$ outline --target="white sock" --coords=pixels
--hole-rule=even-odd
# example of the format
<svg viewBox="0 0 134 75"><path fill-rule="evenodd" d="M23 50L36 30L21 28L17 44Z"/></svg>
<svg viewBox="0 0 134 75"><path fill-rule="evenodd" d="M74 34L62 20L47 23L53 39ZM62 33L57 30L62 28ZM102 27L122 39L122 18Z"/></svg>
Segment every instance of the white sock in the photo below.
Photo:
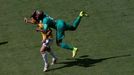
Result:
<svg viewBox="0 0 134 75"><path fill-rule="evenodd" d="M51 49L49 53L53 58L53 59L57 59L57 58L53 51Z"/></svg>
<svg viewBox="0 0 134 75"><path fill-rule="evenodd" d="M47 53L46 52L42 54L41 54L43 58L44 62L44 66L47 67L48 65Z"/></svg>

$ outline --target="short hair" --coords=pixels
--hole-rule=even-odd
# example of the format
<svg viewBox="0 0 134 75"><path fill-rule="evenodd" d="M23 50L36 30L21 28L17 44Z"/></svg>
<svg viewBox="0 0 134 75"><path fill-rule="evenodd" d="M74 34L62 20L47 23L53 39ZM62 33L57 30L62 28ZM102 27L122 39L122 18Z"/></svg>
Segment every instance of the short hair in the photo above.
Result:
<svg viewBox="0 0 134 75"><path fill-rule="evenodd" d="M42 10L34 10L34 11L30 17L31 17L37 21L38 23L41 19L42 21L45 16L46 16Z"/></svg>

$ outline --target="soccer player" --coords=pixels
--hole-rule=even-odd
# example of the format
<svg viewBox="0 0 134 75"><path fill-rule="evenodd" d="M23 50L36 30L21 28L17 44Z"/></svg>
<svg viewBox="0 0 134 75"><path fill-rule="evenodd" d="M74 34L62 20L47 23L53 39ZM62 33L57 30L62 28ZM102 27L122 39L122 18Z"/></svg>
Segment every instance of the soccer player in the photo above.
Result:
<svg viewBox="0 0 134 75"><path fill-rule="evenodd" d="M77 18L76 18L72 24L69 24L65 22L64 21L59 19L60 20L55 20L46 14L42 11L37 10L35 11L34 12L31 17L31 19L35 20L33 22L33 23L37 23L41 21L43 24L43 30L46 31L50 28L52 28L56 30L56 41L57 45L61 47L62 48L72 51L72 57L75 57L77 53L78 49L78 48L75 47L70 45L71 44L66 43L62 41L64 39L65 35L65 31L69 30L72 31L76 30L80 22L82 17L87 16L88 16L87 13L86 13L82 11L80 13Z"/></svg>
<svg viewBox="0 0 134 75"><path fill-rule="evenodd" d="M43 24L41 23L39 23L37 29L36 30L41 32L42 36L42 46L40 50L40 52L43 58L44 62L44 70L42 71L46 72L48 69L48 65L49 67L47 56L47 52L49 52L52 57L52 61L51 65L54 65L56 63L57 59L57 58L51 49L51 47L50 47L52 43L53 39L52 35L52 31L53 30L49 29L45 32L42 30L43 26Z"/></svg>
<svg viewBox="0 0 134 75"><path fill-rule="evenodd" d="M52 60L51 65L54 65L56 63L57 59L57 58L51 48L51 43L52 45L53 39L52 30L50 29L48 29L45 33L43 29L43 25L40 21L38 24L37 22L37 26L36 31L41 32L42 38L42 45L40 49L40 52L44 61L44 67L43 71L46 72L47 71L49 66L47 57L48 53L52 56ZM34 21L32 18L31 20L27 20L27 22L26 21L25 19L26 24L27 23L34 23L32 22Z"/></svg>

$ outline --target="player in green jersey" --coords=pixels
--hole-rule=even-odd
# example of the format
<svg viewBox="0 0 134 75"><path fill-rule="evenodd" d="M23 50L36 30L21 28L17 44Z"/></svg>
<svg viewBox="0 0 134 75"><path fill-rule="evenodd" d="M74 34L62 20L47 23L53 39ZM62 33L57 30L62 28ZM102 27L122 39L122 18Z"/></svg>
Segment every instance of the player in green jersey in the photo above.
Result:
<svg viewBox="0 0 134 75"><path fill-rule="evenodd" d="M63 40L65 36L65 31L70 30L68 31L72 31L76 30L79 25L79 24L81 21L81 20L84 16L88 16L88 14L86 12L82 11L80 13L76 19L74 20L72 24L67 23L63 20L60 19L56 20L55 20L51 17L46 14L42 11L37 10L35 11L34 12L31 17L31 19L35 20L33 21L31 20L32 23L36 23L41 22L43 23L43 30L46 31L51 28L55 29L56 31L56 41L57 45L61 47L62 48L72 51L72 57L75 57L77 53L78 49L78 48L75 47L70 45L70 44L63 42ZM30 20L28 21L27 17L26 19L25 17L25 21L30 22Z"/></svg>

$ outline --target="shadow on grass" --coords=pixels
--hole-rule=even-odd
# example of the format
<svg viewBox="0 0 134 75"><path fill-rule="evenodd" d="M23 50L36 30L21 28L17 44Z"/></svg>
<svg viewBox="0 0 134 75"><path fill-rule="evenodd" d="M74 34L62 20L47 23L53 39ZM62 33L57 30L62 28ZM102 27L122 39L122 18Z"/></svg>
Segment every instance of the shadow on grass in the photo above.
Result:
<svg viewBox="0 0 134 75"><path fill-rule="evenodd" d="M0 45L3 45L8 43L8 41L3 41L5 42L0 42Z"/></svg>
<svg viewBox="0 0 134 75"><path fill-rule="evenodd" d="M109 57L105 58L95 59L89 58L89 56L88 55L80 56L79 58L71 59L67 59L68 61L56 63L59 64L66 64L62 66L57 68L50 69L49 71L53 70L62 69L63 68L76 66L85 67L85 68L95 66L95 64L100 63L105 60L117 58L124 57L131 56L129 53L128 55L124 55Z"/></svg>

